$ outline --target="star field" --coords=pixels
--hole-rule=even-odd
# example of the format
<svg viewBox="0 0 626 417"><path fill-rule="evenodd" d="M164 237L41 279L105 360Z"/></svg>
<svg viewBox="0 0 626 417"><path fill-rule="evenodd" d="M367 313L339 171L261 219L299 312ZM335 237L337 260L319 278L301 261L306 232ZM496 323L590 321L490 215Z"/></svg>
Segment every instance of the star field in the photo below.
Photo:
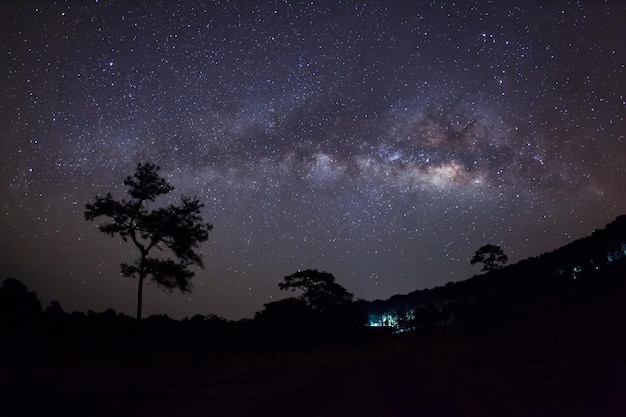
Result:
<svg viewBox="0 0 626 417"><path fill-rule="evenodd" d="M4 2L0 7L0 87L0 194L1 198L0 253L3 276L21 279L46 302L56 298L66 310L133 310L135 282L119 275L119 263L134 258L133 247L101 234L83 218L84 203L109 191L121 199L125 191L122 181L140 161L156 162L179 194L198 195L205 204L204 217L216 227L203 250L206 269L197 272L193 294L169 294L147 287L144 310L176 317L213 313L230 318L252 317L267 302L282 297L276 282L299 269L315 268L333 273L337 281L358 297L372 300L465 279L475 273L468 260L483 243L500 244L513 262L551 250L592 232L626 211L624 171L626 118L626 7L617 1L523 1L510 4L485 0L468 2L322 2L173 2Z"/></svg>

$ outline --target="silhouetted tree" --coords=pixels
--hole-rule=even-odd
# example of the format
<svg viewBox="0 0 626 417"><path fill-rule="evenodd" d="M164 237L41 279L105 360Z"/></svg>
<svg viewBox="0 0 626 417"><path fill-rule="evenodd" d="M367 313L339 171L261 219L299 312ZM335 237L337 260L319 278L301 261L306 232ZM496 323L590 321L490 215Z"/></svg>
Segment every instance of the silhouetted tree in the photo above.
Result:
<svg viewBox="0 0 626 417"><path fill-rule="evenodd" d="M52 300L48 306L45 311L47 315L48 314L54 315L61 316L66 314L61 305L59 301L55 300Z"/></svg>
<svg viewBox="0 0 626 417"><path fill-rule="evenodd" d="M54 321L60 321L66 319L67 313L63 309L61 305L57 300L53 300L45 310L45 315L50 319Z"/></svg>
<svg viewBox="0 0 626 417"><path fill-rule="evenodd" d="M483 263L482 271L491 271L502 268L508 261L508 257L504 253L504 252L499 245L487 244L477 250L470 262L473 265L477 263Z"/></svg>
<svg viewBox="0 0 626 417"><path fill-rule="evenodd" d="M10 326L18 328L34 321L42 313L42 307L40 301L35 293L31 291L20 280L13 278L6 278L0 290L0 323L3 322Z"/></svg>
<svg viewBox="0 0 626 417"><path fill-rule="evenodd" d="M285 299L274 301L264 304L264 308L262 311L255 313L255 320L259 321L268 322L286 325L302 324L303 319L307 317L311 311L310 307L302 300L298 298L289 297Z"/></svg>
<svg viewBox="0 0 626 417"><path fill-rule="evenodd" d="M350 303L353 299L353 294L349 292L342 286L336 283L333 275L326 272L319 272L316 270L299 271L291 275L284 277L284 281L278 284L280 289L293 291L302 290L302 294L297 299L301 300L310 308L317 311L323 311Z"/></svg>
<svg viewBox="0 0 626 417"><path fill-rule="evenodd" d="M138 278L137 319L141 319L143 282L148 277L159 286L168 290L178 289L183 293L191 290L190 280L195 274L188 268L193 265L203 267L202 257L196 250L200 243L207 241L212 225L203 221L200 211L203 205L197 197L192 198L183 196L180 204L160 208L148 209L147 202L154 202L157 197L169 193L174 189L159 173L160 168L152 163L139 163L134 176L128 176L124 181L131 199L115 200L110 193L103 197L97 196L95 202L86 204L85 219L91 221L102 216L112 219L99 225L100 231L113 237L119 235L124 242L130 239L139 251L140 257L131 265L123 263L121 269L124 276ZM175 259L149 256L150 252L155 248L159 250L168 249Z"/></svg>

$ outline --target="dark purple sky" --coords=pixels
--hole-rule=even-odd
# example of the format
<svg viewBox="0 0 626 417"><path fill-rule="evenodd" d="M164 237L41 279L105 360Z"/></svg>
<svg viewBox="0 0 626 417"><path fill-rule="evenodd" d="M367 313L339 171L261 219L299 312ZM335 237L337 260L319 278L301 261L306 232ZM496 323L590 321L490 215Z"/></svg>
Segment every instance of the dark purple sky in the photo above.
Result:
<svg viewBox="0 0 626 417"><path fill-rule="evenodd" d="M122 181L140 160L156 162L179 194L197 194L206 204L204 216L215 228L203 250L206 269L198 272L192 295L168 294L148 286L144 300L145 314L164 313L177 318L210 312L232 319L252 316L264 303L284 296L276 285L284 276L307 267L333 272L338 282L359 297L372 300L467 278L478 271L468 260L482 243L501 244L512 262L539 254L591 233L626 211L624 163L626 159L626 6L618 1L301 2L207 2L201 1L89 2L7 1L0 4L0 206L0 279L11 276L24 281L46 303L56 298L67 311L111 308L132 314L135 307L135 281L119 276L119 263L134 259L134 247L102 234L83 218L84 204L100 192L124 197Z"/></svg>

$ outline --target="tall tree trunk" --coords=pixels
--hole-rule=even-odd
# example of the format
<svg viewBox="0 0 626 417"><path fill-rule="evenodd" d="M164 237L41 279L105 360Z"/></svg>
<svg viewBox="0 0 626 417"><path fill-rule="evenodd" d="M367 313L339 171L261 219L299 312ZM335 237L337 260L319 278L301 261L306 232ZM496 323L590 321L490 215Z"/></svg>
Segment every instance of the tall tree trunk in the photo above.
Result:
<svg viewBox="0 0 626 417"><path fill-rule="evenodd" d="M142 306L142 300L143 282L146 276L145 263L147 254L143 247L140 247L141 253L141 257L139 269L139 274L137 300L137 321L141 320Z"/></svg>
<svg viewBox="0 0 626 417"><path fill-rule="evenodd" d="M141 320L142 306L142 298L143 282L144 278L142 274L139 279L138 285L137 302L137 320Z"/></svg>

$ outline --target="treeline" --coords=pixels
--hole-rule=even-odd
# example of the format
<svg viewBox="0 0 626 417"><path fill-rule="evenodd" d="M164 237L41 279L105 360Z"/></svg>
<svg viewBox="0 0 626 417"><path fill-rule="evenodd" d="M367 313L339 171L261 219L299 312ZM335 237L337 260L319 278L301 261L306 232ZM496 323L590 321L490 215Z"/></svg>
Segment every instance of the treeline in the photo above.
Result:
<svg viewBox="0 0 626 417"><path fill-rule="evenodd" d="M594 231L591 235L573 242L551 252L523 260L515 264L461 281L430 289L420 290L404 295L397 295L389 299L363 303L370 324L376 326L390 326L399 332L470 322L486 323L496 320L509 310L515 309L517 304L531 302L538 297L558 293L580 281L599 280L608 276L614 277L623 269L626 258L626 216L619 216L603 229Z"/></svg>
<svg viewBox="0 0 626 417"><path fill-rule="evenodd" d="M544 297L556 296L574 286L599 286L603 280L621 279L626 271L626 216L620 216L605 228L554 251L476 276L464 281L393 297L384 301L353 301L353 296L337 283L331 274L314 270L300 271L285 278L278 286L285 291L297 290L300 295L269 303L252 319L231 321L212 315L198 315L178 321L161 314L138 320L110 309L103 312L65 312L57 301L43 309L37 295L16 279L7 278L0 289L0 337L15 335L82 342L96 342L100 349L114 355L143 354L152 350L185 351L199 358L244 350L260 350L277 351L281 349L309 348L331 343L357 343L393 333L409 331L424 331L457 325L496 326L507 313Z"/></svg>
<svg viewBox="0 0 626 417"><path fill-rule="evenodd" d="M153 315L141 320L111 309L101 312L65 312L60 304L54 300L44 309L36 294L28 289L21 281L7 277L0 288L0 341L15 338L32 340L33 345L41 344L48 345L55 341L80 344L85 343L107 356L136 358L155 352L178 352L188 354L199 360L209 357L222 357L226 352L233 353L241 351L273 351L315 348L326 344L359 343L380 333L367 328L361 319L355 316L350 304L317 311L297 298L290 298L269 304L252 319L232 321L213 315L198 315L178 321L165 315Z"/></svg>

